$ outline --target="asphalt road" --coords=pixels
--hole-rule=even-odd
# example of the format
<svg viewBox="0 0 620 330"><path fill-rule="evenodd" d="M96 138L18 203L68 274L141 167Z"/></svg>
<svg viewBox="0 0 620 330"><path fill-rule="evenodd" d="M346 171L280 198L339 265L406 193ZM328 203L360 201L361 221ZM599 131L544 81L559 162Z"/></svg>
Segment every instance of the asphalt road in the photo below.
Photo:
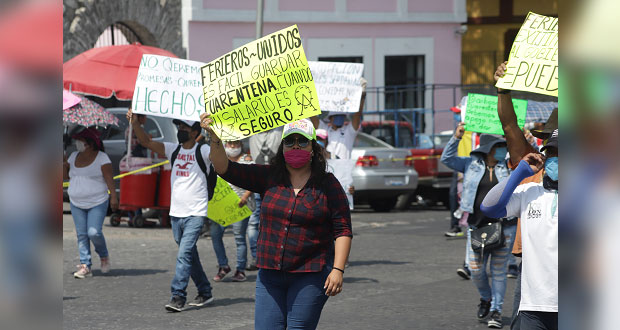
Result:
<svg viewBox="0 0 620 330"><path fill-rule="evenodd" d="M344 277L345 285L341 294L328 300L321 317L318 329L487 329L486 323L479 323L475 317L479 297L473 283L459 278L454 271L463 263L465 239L447 239L442 235L448 226L448 211L440 209L410 210L405 212L375 213L368 209L360 209L353 212L354 237L349 266ZM114 269L104 277L99 271L99 260L93 251L94 276L83 280L73 279L72 274L79 263L75 233L71 215L65 213L63 228L63 307L64 329L253 329L255 272L247 272L248 281L243 283L230 282L230 275L221 283L211 281L215 300L212 305L198 309L190 309L180 313L169 313L163 309L170 296L170 282L173 276L177 248L169 228L129 228L125 223L118 227L111 227L107 219L103 228ZM209 237L199 239L198 247L202 263L210 279L217 273L217 264ZM504 323L508 324L511 313L515 279L509 279L504 306ZM234 265L235 247L231 229L228 229L224 239L230 263ZM190 281L188 297L193 298L197 292Z"/></svg>

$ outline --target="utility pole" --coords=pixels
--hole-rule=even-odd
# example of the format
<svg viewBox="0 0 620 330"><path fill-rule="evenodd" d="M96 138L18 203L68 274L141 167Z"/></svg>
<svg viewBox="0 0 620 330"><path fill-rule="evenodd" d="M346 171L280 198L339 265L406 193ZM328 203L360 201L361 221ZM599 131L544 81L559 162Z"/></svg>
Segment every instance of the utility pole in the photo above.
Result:
<svg viewBox="0 0 620 330"><path fill-rule="evenodd" d="M256 27L256 39L258 39L262 37L263 33L263 20L264 4L264 0L257 0L257 6Z"/></svg>

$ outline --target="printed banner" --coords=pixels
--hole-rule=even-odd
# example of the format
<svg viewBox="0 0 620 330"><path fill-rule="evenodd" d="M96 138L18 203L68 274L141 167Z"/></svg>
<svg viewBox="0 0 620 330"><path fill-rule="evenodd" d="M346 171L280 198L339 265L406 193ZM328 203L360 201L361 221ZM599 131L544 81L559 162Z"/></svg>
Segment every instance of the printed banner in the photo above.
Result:
<svg viewBox="0 0 620 330"><path fill-rule="evenodd" d="M239 140L286 124L301 119L319 115L321 112L313 78L302 45L298 27L294 25L249 43L226 54L202 67L202 76L204 101L206 112L212 114L214 131L223 141Z"/></svg>
<svg viewBox="0 0 620 330"><path fill-rule="evenodd" d="M505 76L498 80L496 87L530 92L554 96L558 96L558 18L544 16L529 12L515 39L510 52Z"/></svg>
<svg viewBox="0 0 620 330"><path fill-rule="evenodd" d="M467 100L465 118L465 130L474 132L504 135L502 126L498 116L497 106L499 97L480 94L469 93ZM524 127L528 100L512 99L519 127Z"/></svg>
<svg viewBox="0 0 620 330"><path fill-rule="evenodd" d="M359 63L324 62L310 61L308 63L310 67L316 88L319 101L319 105L322 111L339 112L358 112L362 93L362 89L360 80L362 76L364 65Z"/></svg>
<svg viewBox="0 0 620 330"><path fill-rule="evenodd" d="M137 77L132 102L132 109L133 113L173 118L185 120L199 121L200 114L204 112L204 107L200 69L205 63L157 55L144 54L142 58Z"/></svg>
<svg viewBox="0 0 620 330"><path fill-rule="evenodd" d="M208 202L208 218L225 227L229 225L242 220L250 216L252 212L247 206L239 207L240 198L238 196L226 181L218 176L213 198Z"/></svg>
<svg viewBox="0 0 620 330"><path fill-rule="evenodd" d="M344 190L348 200L350 209L353 210L354 206L353 199L353 195L349 193L349 188L353 183L352 173L355 167L356 160L346 159L327 159L327 172L333 173L340 183Z"/></svg>

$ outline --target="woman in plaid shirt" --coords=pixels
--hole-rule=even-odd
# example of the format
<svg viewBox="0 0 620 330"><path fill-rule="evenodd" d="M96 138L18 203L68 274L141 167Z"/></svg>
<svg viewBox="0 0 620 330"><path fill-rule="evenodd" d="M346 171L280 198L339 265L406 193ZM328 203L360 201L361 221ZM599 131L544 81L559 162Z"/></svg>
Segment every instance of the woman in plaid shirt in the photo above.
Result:
<svg viewBox="0 0 620 330"><path fill-rule="evenodd" d="M211 137L211 160L217 173L228 182L245 189L262 194L259 237L257 247L257 266L259 270L257 278L255 308L255 329L316 329L321 311L328 297L338 295L342 290L344 267L350 251L352 235L349 205L343 189L333 174L326 172L326 161L317 142L314 128L310 120L304 119L285 125L282 142L271 165L252 165L229 162L222 144L210 127L212 120L208 114L201 114L201 126L209 132Z"/></svg>

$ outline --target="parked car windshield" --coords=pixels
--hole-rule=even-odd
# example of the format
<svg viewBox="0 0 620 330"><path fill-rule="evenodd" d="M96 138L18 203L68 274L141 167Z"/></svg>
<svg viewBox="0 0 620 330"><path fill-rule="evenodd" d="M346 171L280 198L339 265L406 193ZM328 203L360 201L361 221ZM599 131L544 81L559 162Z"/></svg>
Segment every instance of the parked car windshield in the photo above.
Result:
<svg viewBox="0 0 620 330"><path fill-rule="evenodd" d="M356 148L366 148L370 147L389 148L393 148L392 146L378 139L367 134L363 133L359 132L361 133L358 133L353 147Z"/></svg>
<svg viewBox="0 0 620 330"><path fill-rule="evenodd" d="M447 144L452 136L453 135L436 135L431 138L431 135L425 134L420 134L416 137L418 138L416 149L421 149L444 148Z"/></svg>

